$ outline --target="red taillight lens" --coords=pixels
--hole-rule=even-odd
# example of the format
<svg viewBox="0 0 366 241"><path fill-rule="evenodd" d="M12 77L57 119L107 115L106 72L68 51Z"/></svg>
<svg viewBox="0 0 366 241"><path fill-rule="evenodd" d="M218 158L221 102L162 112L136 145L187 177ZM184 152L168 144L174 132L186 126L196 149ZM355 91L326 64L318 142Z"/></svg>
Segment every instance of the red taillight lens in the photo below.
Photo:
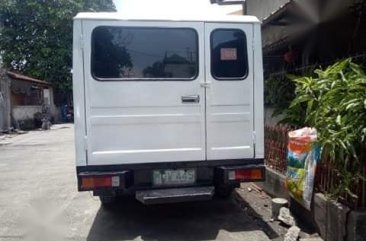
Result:
<svg viewBox="0 0 366 241"><path fill-rule="evenodd" d="M251 181L262 180L263 178L263 170L259 168L254 168L252 169L243 169L233 170L229 171L229 180L244 181Z"/></svg>
<svg viewBox="0 0 366 241"><path fill-rule="evenodd" d="M120 185L118 176L106 176L104 177L82 177L81 182L81 189L86 190L92 190L96 188L111 187L117 187Z"/></svg>
<svg viewBox="0 0 366 241"><path fill-rule="evenodd" d="M94 186L97 187L108 187L112 186L112 178L110 177L97 177L99 178L94 178Z"/></svg>

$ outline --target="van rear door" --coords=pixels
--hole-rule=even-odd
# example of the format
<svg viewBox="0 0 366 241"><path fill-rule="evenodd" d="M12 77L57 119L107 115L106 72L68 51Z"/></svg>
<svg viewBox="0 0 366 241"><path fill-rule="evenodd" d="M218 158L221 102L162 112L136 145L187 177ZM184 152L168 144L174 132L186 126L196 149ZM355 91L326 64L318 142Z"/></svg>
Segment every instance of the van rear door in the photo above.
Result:
<svg viewBox="0 0 366 241"><path fill-rule="evenodd" d="M245 159L254 157L253 108L253 58L252 41L253 25L249 24L235 23L231 24L227 23L205 23L206 63L206 79L208 88L206 88L207 118L207 160L228 159Z"/></svg>
<svg viewBox="0 0 366 241"><path fill-rule="evenodd" d="M186 22L182 28L180 22L99 21L85 20L83 24L84 62L86 102L87 148L87 165L103 165L156 162L193 161L206 159L205 146L205 89L200 86L204 83L204 59L197 56L204 56L204 38L199 38L199 34L204 32L204 23Z"/></svg>

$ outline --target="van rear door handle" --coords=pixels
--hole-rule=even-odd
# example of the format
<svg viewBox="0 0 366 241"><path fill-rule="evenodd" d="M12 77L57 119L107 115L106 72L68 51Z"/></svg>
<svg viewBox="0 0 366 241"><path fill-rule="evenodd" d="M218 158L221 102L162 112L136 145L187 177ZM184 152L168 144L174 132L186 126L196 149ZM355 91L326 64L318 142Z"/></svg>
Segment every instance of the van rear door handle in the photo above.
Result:
<svg viewBox="0 0 366 241"><path fill-rule="evenodd" d="M182 103L199 103L200 99L200 96L198 95L186 95L188 96L183 96L181 97Z"/></svg>

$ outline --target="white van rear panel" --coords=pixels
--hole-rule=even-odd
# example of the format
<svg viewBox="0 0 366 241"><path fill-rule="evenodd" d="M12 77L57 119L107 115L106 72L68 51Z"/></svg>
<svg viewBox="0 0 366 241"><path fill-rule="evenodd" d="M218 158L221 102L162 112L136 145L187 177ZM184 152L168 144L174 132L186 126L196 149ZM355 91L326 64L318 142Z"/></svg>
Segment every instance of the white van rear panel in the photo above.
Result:
<svg viewBox="0 0 366 241"><path fill-rule="evenodd" d="M74 21L73 74L76 144L76 156L77 166L88 166L202 161L225 160L241 160L263 159L263 86L260 29L260 23L253 17L224 17L220 19L205 20L201 19L169 20L149 19L145 20L124 18L115 14L84 14L77 15ZM195 36L195 40L187 40L187 48L179 53L167 47L165 56L161 56L161 60L173 59L172 50L178 57L185 58L194 67L190 78L150 78L146 77L142 78L124 75L117 78L98 78L93 71L93 36L95 29L102 28L121 28L121 33L152 29L167 31L167 39L171 30L177 31L171 36L180 35L180 30L189 32L185 36ZM239 71L236 77L231 73L217 73L213 70L215 58L225 63L246 57L243 73ZM152 37L146 40L146 46L141 49L129 49L132 59L142 53L146 55L146 61L153 56L159 44L151 31ZM220 43L229 34L244 36L242 48L234 48L228 44L236 39ZM174 72L174 60L169 64L164 61L164 69ZM137 31L135 36L125 36L125 41L140 41ZM132 69L141 71L135 63ZM150 44L153 51L145 52ZM213 48L216 42L217 54ZM231 75L226 79L225 74Z"/></svg>

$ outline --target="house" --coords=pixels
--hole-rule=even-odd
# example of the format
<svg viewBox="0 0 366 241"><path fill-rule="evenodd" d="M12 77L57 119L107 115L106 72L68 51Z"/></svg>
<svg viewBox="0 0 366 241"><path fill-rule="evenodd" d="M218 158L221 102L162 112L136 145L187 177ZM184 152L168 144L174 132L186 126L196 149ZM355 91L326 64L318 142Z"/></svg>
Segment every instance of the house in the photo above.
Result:
<svg viewBox="0 0 366 241"><path fill-rule="evenodd" d="M53 100L53 89L51 84L45 81L33 78L13 72L0 69L0 128L1 131L8 131L13 128L30 129L40 127L43 115L41 114L47 112L51 120L58 119L58 111Z"/></svg>
<svg viewBox="0 0 366 241"><path fill-rule="evenodd" d="M362 30L366 29L366 3L362 0L247 0L247 11L249 15L256 15L262 22L262 36L265 78L276 73L280 75L286 70L302 69L306 72L316 65L327 65L339 59L351 56L365 59L366 49L366 32Z"/></svg>
<svg viewBox="0 0 366 241"><path fill-rule="evenodd" d="M8 76L7 75L5 70L0 68L0 133L2 132L9 131L11 126L11 119L10 112L11 114L10 105L10 80Z"/></svg>
<svg viewBox="0 0 366 241"><path fill-rule="evenodd" d="M309 75L319 66L325 67L340 59L350 57L357 62L366 65L366 30L366 5L366 0L246 0L246 14L257 16L262 23L263 66L265 85L265 96L281 96L275 99L265 98L265 123L273 125L282 117L272 117L276 103L286 103L291 97L292 90L288 90L289 84L288 74L303 75ZM231 15L241 15L243 11L237 10ZM272 86L285 85L287 88L277 88Z"/></svg>

